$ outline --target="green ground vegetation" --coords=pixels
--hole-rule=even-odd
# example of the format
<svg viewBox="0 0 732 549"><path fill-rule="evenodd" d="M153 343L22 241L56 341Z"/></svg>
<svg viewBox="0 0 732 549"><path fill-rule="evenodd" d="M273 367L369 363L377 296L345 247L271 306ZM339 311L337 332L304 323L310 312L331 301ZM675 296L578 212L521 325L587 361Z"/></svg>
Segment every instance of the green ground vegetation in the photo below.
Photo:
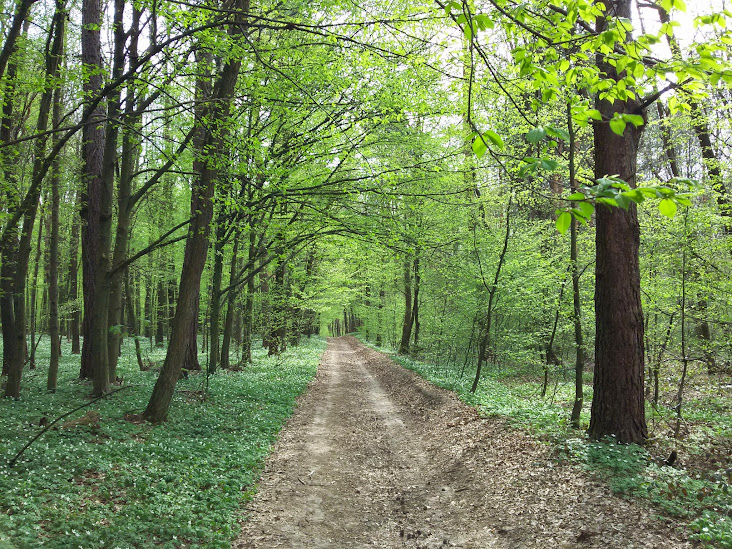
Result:
<svg viewBox="0 0 732 549"><path fill-rule="evenodd" d="M324 339L313 337L277 357L269 357L257 345L253 363L240 371L223 371L207 379L205 373L193 373L179 382L168 422L157 426L133 420L146 403L158 374L154 367L145 373L137 370L131 341L126 342L120 366L124 389L70 416L48 431L24 453L12 469L7 462L40 430L39 426L84 403L90 386L77 380L80 359L63 346L59 390L54 394L45 393L45 368L25 372L26 389L20 401L0 400L0 547L179 547L186 546L229 547L242 514L241 507L251 496L263 462L281 426L293 409L295 400L313 377L325 345ZM62 428L66 420L78 420L91 410L100 413L98 423ZM50 352L47 337L39 344L39 364ZM165 349L151 349L148 359L155 362L163 358Z"/></svg>

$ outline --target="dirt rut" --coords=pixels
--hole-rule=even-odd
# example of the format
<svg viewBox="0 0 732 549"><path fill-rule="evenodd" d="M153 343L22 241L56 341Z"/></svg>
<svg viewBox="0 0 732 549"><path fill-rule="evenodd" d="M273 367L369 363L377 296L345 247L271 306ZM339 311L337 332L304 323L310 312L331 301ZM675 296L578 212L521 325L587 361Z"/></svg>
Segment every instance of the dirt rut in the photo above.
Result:
<svg viewBox="0 0 732 549"><path fill-rule="evenodd" d="M587 479L579 469L554 463L547 447L536 443L494 419L484 419L449 393L433 386L351 337L331 339L318 373L280 437L266 465L255 499L250 504L235 548L339 548L378 547L545 548L550 547L675 548L692 547L668 525L651 519L649 511L612 495L604 487Z"/></svg>

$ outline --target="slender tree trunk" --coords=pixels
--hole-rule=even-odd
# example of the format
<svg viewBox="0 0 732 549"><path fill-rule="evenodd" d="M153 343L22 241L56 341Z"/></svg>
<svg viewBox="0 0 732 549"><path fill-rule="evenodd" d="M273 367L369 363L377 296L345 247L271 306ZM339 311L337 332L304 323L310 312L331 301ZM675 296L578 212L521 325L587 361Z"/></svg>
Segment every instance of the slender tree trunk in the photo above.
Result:
<svg viewBox="0 0 732 549"><path fill-rule="evenodd" d="M230 351L232 335L233 322L235 314L236 300L237 292L232 288L227 294L227 306L223 334L223 338L221 350L221 369L230 369ZM235 280L237 270L238 258L239 235L237 231L234 235L234 239L230 269L229 281Z"/></svg>
<svg viewBox="0 0 732 549"><path fill-rule="evenodd" d="M414 273L414 292L412 316L412 321L414 329L413 342L414 348L417 349L419 345L420 328L419 311L419 303L421 282L420 263L419 252L418 252L414 259L413 267Z"/></svg>
<svg viewBox="0 0 732 549"><path fill-rule="evenodd" d="M570 228L570 263L572 282L573 310L573 319L575 346L575 395L570 420L571 426L576 429L580 429L580 417L584 401L583 380L584 358L584 345L581 318L580 272L578 266L578 252L577 241L579 225L578 221L573 218ZM576 143L575 132L571 111L568 106L567 115L568 133L570 137L569 144L569 167L570 187L573 192L577 191L575 152Z"/></svg>
<svg viewBox="0 0 732 549"><path fill-rule="evenodd" d="M716 200L721 213L727 220L725 230L728 235L732 234L732 227L729 222L732 218L732 206L721 170L722 164L712 144L712 135L707 118L704 114L702 106L695 99L689 99L692 115L692 127L699 143L708 179L715 193ZM714 355L711 351L711 332L706 318L707 310L707 299L703 296L697 304L698 318L694 333L702 343L702 349L706 365L709 372L713 372L716 368L716 360ZM681 50L676 37L667 35L667 40L674 55L681 57ZM670 20L668 12L659 4L655 7L659 13L659 17L662 24L668 24ZM675 177L678 177L678 167L674 172L675 156L675 148L667 146L667 150L672 151L673 155L668 157Z"/></svg>
<svg viewBox="0 0 732 549"><path fill-rule="evenodd" d="M242 316L243 318L242 351L241 364L251 364L252 360L253 315L255 284L254 276L250 276L247 281L247 287L246 294ZM252 229L249 234L248 264L252 266L256 256L256 234Z"/></svg>
<svg viewBox="0 0 732 549"><path fill-rule="evenodd" d="M405 304L405 309L402 327L402 334L398 354L403 355L409 354L409 343L411 336L413 316L412 315L412 301L413 297L412 290L412 275L411 270L412 266L410 261L405 259L403 267L403 272Z"/></svg>
<svg viewBox="0 0 732 549"><path fill-rule="evenodd" d="M143 315L144 331L143 329L144 337L151 340L152 336L152 278L149 272L145 276L145 297L143 303L143 307L144 311ZM150 266L152 266L152 256L151 256Z"/></svg>
<svg viewBox="0 0 732 549"><path fill-rule="evenodd" d="M59 317L58 303L59 299L58 281L59 263L58 249L59 245L60 173L61 168L59 157L55 158L51 176L51 228L49 256L49 333L51 341L51 351L47 381L47 390L54 393L57 388L58 371L60 352ZM57 87L54 93L53 112L53 127L57 129L61 122L61 88ZM57 32L63 32L63 28L59 28ZM59 139L54 136L54 144ZM62 18L62 26L65 18Z"/></svg>
<svg viewBox="0 0 732 549"><path fill-rule="evenodd" d="M564 292L567 279L565 277L560 288L559 298L556 306L552 331L547 345L544 359L543 374L544 372L541 396L542 398L546 396L548 387L550 366L553 365L558 366L562 363L554 350L554 343L558 327L558 323L562 306Z"/></svg>
<svg viewBox="0 0 732 549"><path fill-rule="evenodd" d="M79 214L79 210L81 203L81 191L77 195L72 220L71 233L69 243L68 291L67 294L67 301L75 304L69 318L69 329L72 347L71 354L80 354L81 350L80 339L80 334L81 314L78 306L76 302L78 298L78 277L79 255L79 242L81 219Z"/></svg>
<svg viewBox="0 0 732 549"><path fill-rule="evenodd" d="M285 316L286 312L285 273L286 266L284 261L278 261L275 267L274 274L274 286L269 288L269 295L274 297L271 305L272 323L270 327L270 344L268 348L268 356L277 355L287 349L286 332L287 320ZM279 249L276 255L282 255L282 251Z"/></svg>
<svg viewBox="0 0 732 549"><path fill-rule="evenodd" d="M35 358L36 346L35 341L37 322L37 298L38 274L41 261L41 254L43 235L45 208L42 207L39 220L33 271L30 290L29 322L30 332L30 345L29 368L36 369ZM45 192L44 194L44 203L45 201Z"/></svg>
<svg viewBox="0 0 732 549"><path fill-rule="evenodd" d="M595 297L596 325L594 389L589 430L590 437L597 440L612 436L621 443L641 443L647 436L644 396L644 328L640 287L639 250L640 233L636 205L631 203L628 211L599 205L596 214L596 274ZM603 116L603 122L594 124L595 178L616 174L631 187L636 187L636 171L637 149L642 130L629 123L622 136L616 135L605 121L612 119L615 113L637 113L639 106L635 100L609 102L597 99L596 106ZM631 18L631 0L613 0L608 5L608 12L619 18ZM612 78L618 78L615 68L598 55L598 67ZM601 18L598 22L598 31L603 32L608 22Z"/></svg>
<svg viewBox="0 0 732 549"><path fill-rule="evenodd" d="M214 261L211 285L210 306L210 346L208 371L211 375L216 372L219 364L220 338L221 294L220 295L223 274L224 246L224 229L223 222L220 218L216 230L216 237L214 245Z"/></svg>
<svg viewBox="0 0 732 549"><path fill-rule="evenodd" d="M108 324L113 327L121 327L124 310L123 288L126 276L123 269L118 268L126 259L129 246L130 225L134 202L132 198L132 183L135 166L139 151L139 145L136 130L141 121L140 115L134 113L137 104L138 84L135 80L126 89L124 122L122 137L122 149L119 161L120 167L117 195L117 220L109 281L109 301ZM108 376L110 383L115 381L122 340L121 330L111 329L108 335ZM125 42L121 13L125 3L117 1L116 6L115 35L116 52L115 73L119 73L124 62L124 50L120 48ZM128 49L129 62L134 65L138 60L138 44L141 10L133 5L131 24L129 32L130 42ZM136 348L140 346L135 335Z"/></svg>
<svg viewBox="0 0 732 549"><path fill-rule="evenodd" d="M38 106L37 133L43 136L35 140L34 151L33 178L24 198L16 207L15 213L20 213L23 220L20 235L16 233L17 227L6 226L3 232L4 236L0 241L0 250L2 283L0 305L3 328L4 358L4 365L7 369L6 397L18 398L20 394L20 385L26 346L25 329L25 286L31 248L32 232L36 217L41 188L42 168L45 158L47 138L44 134L47 129L59 70L63 41L63 25L58 22L64 16L58 4L50 31L53 41L49 40L46 55L44 90ZM5 141L9 134L10 120L7 114L12 114L12 92L3 107L3 115L0 130L0 140ZM17 67L13 60L8 70L8 79L14 79ZM10 203L15 205L15 198L11 197ZM15 182L12 177L5 182ZM4 165L6 172L10 166ZM6 344L12 348L5 350Z"/></svg>
<svg viewBox="0 0 732 549"><path fill-rule="evenodd" d="M382 324L382 313L384 305L385 299L385 291L382 285L379 292L379 302L377 308L377 323L376 338L375 343L378 348L382 345L382 333L383 329Z"/></svg>
<svg viewBox="0 0 732 549"><path fill-rule="evenodd" d="M124 279L127 308L127 316L131 334L134 340L136 356L138 366L141 371L145 369L142 359L141 348L139 340L139 333L137 329L137 326L133 296L133 292L131 290L129 280L129 272L126 272Z"/></svg>
<svg viewBox="0 0 732 549"><path fill-rule="evenodd" d="M161 278L158 278L157 283L156 296L157 308L156 306L155 341L155 346L160 347L164 346L164 335L166 322L167 304L167 289L165 281Z"/></svg>
<svg viewBox="0 0 732 549"><path fill-rule="evenodd" d="M483 363L487 360L491 345L490 339L493 304L495 297L501 272L508 246L510 235L510 222L511 216L512 198L509 197L506 213L506 228L503 246L496 269L494 280L489 290L489 295L488 306L484 318L480 323L483 335L479 346L478 361L475 377L470 392L475 393L479 384L481 373Z"/></svg>

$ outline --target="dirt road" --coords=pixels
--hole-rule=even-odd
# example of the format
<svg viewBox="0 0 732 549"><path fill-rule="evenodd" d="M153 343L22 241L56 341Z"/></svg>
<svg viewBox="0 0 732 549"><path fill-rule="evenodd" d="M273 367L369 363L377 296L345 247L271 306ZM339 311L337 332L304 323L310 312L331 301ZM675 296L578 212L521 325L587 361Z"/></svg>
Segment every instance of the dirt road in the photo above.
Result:
<svg viewBox="0 0 732 549"><path fill-rule="evenodd" d="M614 496L573 467L552 462L548 449L493 419L483 419L448 392L436 388L351 337L331 339L317 376L284 429L269 461L234 548L355 548L366 547L557 548L572 547L623 548L691 548L671 527L650 519L648 511Z"/></svg>

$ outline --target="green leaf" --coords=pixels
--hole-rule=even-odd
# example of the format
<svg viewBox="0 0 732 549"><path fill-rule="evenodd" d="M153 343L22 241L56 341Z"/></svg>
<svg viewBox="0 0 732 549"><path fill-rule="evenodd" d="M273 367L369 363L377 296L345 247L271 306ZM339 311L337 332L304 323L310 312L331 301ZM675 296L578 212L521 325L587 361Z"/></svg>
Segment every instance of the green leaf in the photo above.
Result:
<svg viewBox="0 0 732 549"><path fill-rule="evenodd" d="M676 203L672 199L668 198L665 198L659 202L659 211L667 217L672 218L675 216L677 209Z"/></svg>
<svg viewBox="0 0 732 549"><path fill-rule="evenodd" d="M565 130L561 128L557 128L552 126L546 126L545 129L548 136L568 142L570 141L569 133Z"/></svg>
<svg viewBox="0 0 732 549"><path fill-rule="evenodd" d="M567 197L567 200L574 201L579 200L583 200L586 198L584 194L580 192L577 192L572 194Z"/></svg>
<svg viewBox="0 0 732 549"><path fill-rule="evenodd" d="M519 170L519 176L523 178L536 171L539 163L538 159L530 157L527 157L522 160L526 162Z"/></svg>
<svg viewBox="0 0 732 549"><path fill-rule="evenodd" d="M621 117L617 116L609 122L611 130L616 134L622 136L627 125L625 121Z"/></svg>
<svg viewBox="0 0 732 549"><path fill-rule="evenodd" d="M622 194L626 197L637 204L639 204L645 200L645 195L641 189L633 189L623 193Z"/></svg>
<svg viewBox="0 0 732 549"><path fill-rule="evenodd" d="M475 139L472 145L472 149L475 155L479 158L483 157L487 150L487 146L482 137L478 135Z"/></svg>
<svg viewBox="0 0 732 549"><path fill-rule="evenodd" d="M636 127L642 126L645 122L642 116L640 115L629 114L625 114L621 116L624 121L632 123Z"/></svg>
<svg viewBox="0 0 732 549"><path fill-rule="evenodd" d="M591 217L595 210L594 206L590 203L588 202L581 202L578 206L583 216L588 219Z"/></svg>
<svg viewBox="0 0 732 549"><path fill-rule="evenodd" d="M571 212L574 218L576 219L583 224L587 224L588 220L589 219L585 217L580 210L576 209L572 209Z"/></svg>
<svg viewBox="0 0 732 549"><path fill-rule="evenodd" d="M618 206L624 210L627 212L632 202L626 195L622 194L618 194L616 197L616 201Z"/></svg>
<svg viewBox="0 0 732 549"><path fill-rule="evenodd" d="M531 129L526 135L526 140L530 143L535 145L541 141L547 134L546 130L542 126Z"/></svg>
<svg viewBox="0 0 732 549"><path fill-rule="evenodd" d="M550 159L545 158L541 158L540 163L541 169L548 171L552 171L556 170L558 166L558 162Z"/></svg>
<svg viewBox="0 0 732 549"><path fill-rule="evenodd" d="M566 211L562 211L556 210L559 214L556 223L556 227L558 231L562 234L564 234L570 226L572 217L570 213Z"/></svg>
<svg viewBox="0 0 732 549"><path fill-rule="evenodd" d="M601 197L596 199L598 203L600 203L604 204L608 206L617 207L618 205L617 201L613 198Z"/></svg>
<svg viewBox="0 0 732 549"><path fill-rule="evenodd" d="M501 137L495 132L491 130L489 130L484 133L484 137L487 137L489 141L502 150L504 147L504 143Z"/></svg>

